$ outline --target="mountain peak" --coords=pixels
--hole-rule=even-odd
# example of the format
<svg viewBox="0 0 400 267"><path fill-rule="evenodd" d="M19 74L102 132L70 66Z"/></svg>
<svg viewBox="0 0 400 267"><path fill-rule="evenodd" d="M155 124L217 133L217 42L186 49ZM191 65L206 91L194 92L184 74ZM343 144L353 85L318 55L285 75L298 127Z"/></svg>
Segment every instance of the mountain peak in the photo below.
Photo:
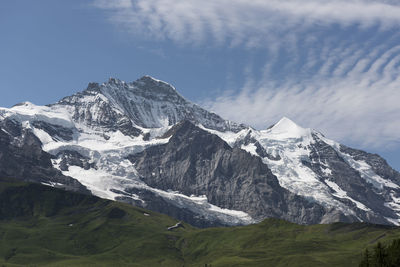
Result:
<svg viewBox="0 0 400 267"><path fill-rule="evenodd" d="M174 94L172 95L178 94L176 90L173 86L168 83L164 81L162 81L148 75L146 75L133 82L133 85L146 91L158 92L159 93L166 94L164 93L170 94Z"/></svg>
<svg viewBox="0 0 400 267"><path fill-rule="evenodd" d="M149 75L145 75L143 76L137 80L136 81L136 82L149 83L154 83L163 84L173 87L168 83L166 82L155 78Z"/></svg>
<svg viewBox="0 0 400 267"><path fill-rule="evenodd" d="M310 134L310 129L306 128L302 128L302 127L298 125L290 119L286 117L283 117L274 125L268 130L271 134L278 135L282 137L283 138L299 138Z"/></svg>
<svg viewBox="0 0 400 267"><path fill-rule="evenodd" d="M276 123L274 127L279 125L280 127L285 126L283 127L288 127L292 128L294 127L298 127L302 128L298 125L292 120L287 117L286 118L285 116L281 118L278 122L279 123Z"/></svg>
<svg viewBox="0 0 400 267"><path fill-rule="evenodd" d="M113 121L122 119L129 124L133 124L140 127L149 128L160 128L169 125L173 125L182 120L189 120L197 124L200 124L207 128L222 131L232 131L237 132L245 127L225 120L216 114L209 112L192 103L179 94L173 86L163 81L158 80L150 76L146 75L133 82L128 83L115 78L110 78L108 81L101 84L90 82L86 90L64 98L53 105L64 105L71 106L74 110L74 119L92 125L105 125L105 121L113 125Z"/></svg>
<svg viewBox="0 0 400 267"><path fill-rule="evenodd" d="M101 88L100 87L99 83L95 82L90 82L87 87L86 90L87 91L97 91Z"/></svg>
<svg viewBox="0 0 400 267"><path fill-rule="evenodd" d="M120 79L112 77L110 77L107 82L109 84L117 84L115 85L121 84L126 82L120 80Z"/></svg>

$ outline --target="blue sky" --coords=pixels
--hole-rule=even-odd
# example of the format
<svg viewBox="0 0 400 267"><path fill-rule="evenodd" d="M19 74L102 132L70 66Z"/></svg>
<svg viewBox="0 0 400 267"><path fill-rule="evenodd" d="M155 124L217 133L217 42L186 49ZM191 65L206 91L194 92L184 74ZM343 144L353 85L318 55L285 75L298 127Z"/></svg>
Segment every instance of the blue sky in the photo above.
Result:
<svg viewBox="0 0 400 267"><path fill-rule="evenodd" d="M0 93L0 106L8 107L27 100L36 104L48 104L85 88L89 81L104 82L111 76L127 81L132 81L146 74L172 83L184 97L214 111L228 119L249 124L259 129L266 128L285 115L300 125L317 129L328 137L354 147L381 154L399 171L400 164L400 2L392 0L289 0L285 1L271 0L202 0L68 0L1 0L0 5Z"/></svg>

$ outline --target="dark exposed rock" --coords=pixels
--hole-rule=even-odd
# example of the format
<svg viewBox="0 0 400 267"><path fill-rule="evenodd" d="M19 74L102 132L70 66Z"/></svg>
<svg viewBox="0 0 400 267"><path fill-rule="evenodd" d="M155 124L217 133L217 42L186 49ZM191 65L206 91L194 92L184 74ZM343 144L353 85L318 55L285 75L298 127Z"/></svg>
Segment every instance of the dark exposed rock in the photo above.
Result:
<svg viewBox="0 0 400 267"><path fill-rule="evenodd" d="M255 139L252 137L251 136L251 132L249 132L246 136L245 138L241 139L234 144L234 147L238 147L239 149L242 145L246 146L250 144L254 145L256 148L256 152L261 158L265 158L266 157L271 160L279 161L282 158L278 155L274 156L268 153L264 147Z"/></svg>
<svg viewBox="0 0 400 267"><path fill-rule="evenodd" d="M120 201L144 208L161 213L166 214L179 220L184 221L194 226L202 228L210 227L227 226L220 221L214 220L210 220L203 215L195 213L187 208L183 208L178 206L173 202L161 197L153 192L143 189L133 188L129 188L125 194L125 197L117 197L116 200ZM141 200L141 201L133 199L129 194L134 194L138 196Z"/></svg>
<svg viewBox="0 0 400 267"><path fill-rule="evenodd" d="M147 133L143 135L143 140L145 141L149 141L150 139L150 133Z"/></svg>
<svg viewBox="0 0 400 267"><path fill-rule="evenodd" d="M357 216L366 221L383 224L388 223L383 217L397 217L397 215L390 209L385 206L385 196L382 192L377 190L372 184L368 183L361 177L359 172L352 168L342 157L337 151L320 139L317 135L313 134L314 143L309 147L310 151L309 161L303 161L302 163L312 169L312 171L318 175L322 181L329 180L334 182L342 189L347 192L347 196L357 200L372 209L375 214L372 214L361 209L357 209L356 204L349 200L344 198L336 198L340 201L351 207L357 211ZM327 172L324 170L330 170Z"/></svg>
<svg viewBox="0 0 400 267"><path fill-rule="evenodd" d="M32 124L35 128L43 130L47 133L56 141L62 139L67 141L71 141L73 138L73 130L68 128L63 127L58 125L51 124L43 121L34 121Z"/></svg>
<svg viewBox="0 0 400 267"><path fill-rule="evenodd" d="M96 163L90 162L90 158L82 156L81 154L76 151L68 150L64 150L56 154L57 158L61 159L59 166L62 171L68 171L68 167L71 166L77 166L87 170L92 168L97 169L97 168L95 164Z"/></svg>
<svg viewBox="0 0 400 267"><path fill-rule="evenodd" d="M400 173L389 166L385 159L384 159L377 154L372 154L364 151L351 148L346 146L342 145L340 147L340 151L347 154L351 155L355 160L360 161L358 160L364 161L371 166L374 172L385 179L391 180L400 183Z"/></svg>
<svg viewBox="0 0 400 267"><path fill-rule="evenodd" d="M150 147L142 152L128 157L135 165L142 178L149 186L161 189L178 191L186 195L206 195L209 202L220 207L235 210L240 210L249 213L253 218L260 219L268 217L277 217L300 223L318 223L327 212L320 205L310 202L299 196L293 194L280 186L277 179L259 157L254 156L245 151L238 148L232 148L220 138L197 127L188 121L184 121L171 129L172 136L167 144Z"/></svg>
<svg viewBox="0 0 400 267"><path fill-rule="evenodd" d="M41 183L52 184L58 187L73 191L77 191L85 193L90 193L87 189L75 179L64 175L58 170L53 167L51 162L52 156L42 150L40 140L28 129L22 128L21 123L7 119L0 122L0 177L9 177L27 181L37 182Z"/></svg>
<svg viewBox="0 0 400 267"><path fill-rule="evenodd" d="M89 91L99 91L100 87L100 85L96 82L90 82L88 85L86 90Z"/></svg>
<svg viewBox="0 0 400 267"><path fill-rule="evenodd" d="M4 178L0 178L0 183L10 184L0 191L0 220L9 219L13 219L21 217L43 216L54 216L61 210L67 207L76 207L70 212L77 213L87 213L88 209L82 210L77 206L82 203L90 207L90 206L100 202L108 205L108 201L101 200L97 197L86 194L79 194L72 192L64 192L60 190L52 188L35 183L22 184L18 183L16 179ZM96 208L100 206L99 204Z"/></svg>

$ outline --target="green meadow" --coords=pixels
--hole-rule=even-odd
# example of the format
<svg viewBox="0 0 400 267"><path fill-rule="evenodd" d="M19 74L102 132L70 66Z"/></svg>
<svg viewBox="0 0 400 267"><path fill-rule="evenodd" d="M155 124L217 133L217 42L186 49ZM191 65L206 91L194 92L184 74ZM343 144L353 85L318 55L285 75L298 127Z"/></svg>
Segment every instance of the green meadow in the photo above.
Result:
<svg viewBox="0 0 400 267"><path fill-rule="evenodd" d="M358 266L365 249L374 247L377 243L388 244L400 236L400 228L359 223L303 226L276 219L268 219L258 224L248 226L199 229L183 223L184 227L168 231L167 227L177 224L177 220L164 215L121 203L105 200L91 196L68 192L36 184L17 182L10 179L0 179L0 266L203 266L325 266Z"/></svg>

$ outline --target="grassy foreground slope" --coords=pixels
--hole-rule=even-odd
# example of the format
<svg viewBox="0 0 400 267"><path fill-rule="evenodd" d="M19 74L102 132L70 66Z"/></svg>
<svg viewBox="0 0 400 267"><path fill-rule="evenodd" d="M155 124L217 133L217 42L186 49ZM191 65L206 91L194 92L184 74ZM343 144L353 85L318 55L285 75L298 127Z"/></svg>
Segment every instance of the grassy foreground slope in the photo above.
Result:
<svg viewBox="0 0 400 267"><path fill-rule="evenodd" d="M0 266L206 266L290 266L357 266L364 248L374 246L378 241L385 243L400 237L400 228L362 224L342 224L302 226L275 219L269 219L259 224L241 227L197 229L186 224L181 228L169 231L165 228L178 222L167 216L127 205L90 196L67 192L36 184L21 183L6 179L0 179Z"/></svg>

